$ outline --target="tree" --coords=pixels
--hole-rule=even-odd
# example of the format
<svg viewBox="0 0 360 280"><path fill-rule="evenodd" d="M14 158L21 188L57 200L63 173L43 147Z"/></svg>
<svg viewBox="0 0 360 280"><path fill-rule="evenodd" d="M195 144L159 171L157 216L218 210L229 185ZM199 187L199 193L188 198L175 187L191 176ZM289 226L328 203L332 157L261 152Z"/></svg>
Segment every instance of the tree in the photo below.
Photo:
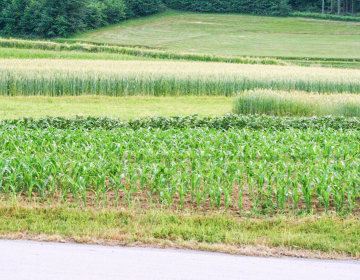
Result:
<svg viewBox="0 0 360 280"><path fill-rule="evenodd" d="M341 0L338 0L338 15L340 15L341 9Z"/></svg>
<svg viewBox="0 0 360 280"><path fill-rule="evenodd" d="M86 5L86 0L43 0L42 5L42 13L41 20L38 25L38 29L40 34L45 38L60 37L66 37L70 35L81 31L85 29Z"/></svg>
<svg viewBox="0 0 360 280"><path fill-rule="evenodd" d="M104 13L107 23L114 24L112 23L117 23L125 19L126 19L126 6L123 0L106 0L102 2L106 5L105 6Z"/></svg>

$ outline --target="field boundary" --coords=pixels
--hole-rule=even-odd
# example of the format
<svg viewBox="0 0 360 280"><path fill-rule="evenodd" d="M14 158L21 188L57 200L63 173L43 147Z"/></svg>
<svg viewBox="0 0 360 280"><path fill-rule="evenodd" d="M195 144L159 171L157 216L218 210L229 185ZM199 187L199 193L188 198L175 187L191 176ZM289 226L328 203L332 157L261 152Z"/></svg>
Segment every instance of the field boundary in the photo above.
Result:
<svg viewBox="0 0 360 280"><path fill-rule="evenodd" d="M344 218L329 215L288 217L284 216L247 218L231 216L223 213L206 214L186 212L180 213L158 210L143 211L109 208L75 208L69 205L37 205L33 203L23 203L9 204L0 203L0 239L18 239L67 243L82 243L115 246L186 249L252 256L267 257L286 257L345 260L359 260L358 246L354 239L342 233L348 227L352 227L357 235L356 227L359 223L358 219L352 217ZM220 227L224 227L218 235L227 233L226 238L215 238L212 242L207 236L213 227ZM307 239L300 242L296 237L302 235L305 230L309 236L314 236L316 240ZM344 246L331 235L338 231L339 237L343 242ZM233 227L232 231L228 232L229 225ZM333 242L335 247L330 247Z"/></svg>
<svg viewBox="0 0 360 280"><path fill-rule="evenodd" d="M129 45L113 44L111 45L102 43L90 42L79 39L55 39L52 41L45 41L5 38L0 38L0 47L5 48L52 51L95 53L120 54L135 57L149 58L163 60L196 61L201 62L217 62L239 64L283 65L284 66L295 65L307 67L315 65L322 67L355 68L359 68L360 59L356 58L332 58L310 57L259 56L225 56L191 53L171 52L157 48L141 45Z"/></svg>
<svg viewBox="0 0 360 280"><path fill-rule="evenodd" d="M175 60L197 61L210 62L222 62L226 63L249 64L278 65L289 65L286 62L272 58L260 57L237 57L225 56L205 55L193 53L180 53L170 52L146 48L134 47L133 48L129 47L113 45L105 45L101 44L85 43L78 40L75 42L59 43L52 41L36 41L16 39L8 39L0 38L0 47L7 48L30 49L61 51L79 51L93 53L103 53L122 54L139 57L145 57L158 59Z"/></svg>
<svg viewBox="0 0 360 280"><path fill-rule="evenodd" d="M312 61L333 62L360 62L360 58L336 58L314 57L302 57L280 56L256 56L249 55L245 56L238 56L241 58L243 57L257 59L271 59L289 61ZM52 41L57 43L76 44L89 44L97 46L112 46L126 48L137 49L154 50L158 51L167 52L167 51L160 48L156 48L144 45L134 45L112 44L110 45L105 43L93 42L88 41L79 39L55 39ZM229 58L238 58L233 56L223 56ZM209 55L212 56L217 57L219 56L213 55ZM196 54L201 56L203 54ZM1 40L0 43L1 45ZM186 54L188 53L183 53Z"/></svg>
<svg viewBox="0 0 360 280"><path fill-rule="evenodd" d="M286 257L306 259L337 260L357 261L359 258L350 257L344 254L335 252L331 253L326 253L318 251L294 249L290 249L285 247L281 247L255 246L248 245L240 246L220 244L216 243L214 244L203 242L190 241L179 243L175 241L167 240L161 240L150 243L140 242L129 242L113 240L108 240L95 237L68 237L60 235L42 234L27 234L23 232L13 232L15 233L0 234L0 239L13 240L23 240L43 242L71 243L110 246L135 247L161 249L185 249L197 251L222 253L234 255L239 255L253 257L276 258L282 258Z"/></svg>

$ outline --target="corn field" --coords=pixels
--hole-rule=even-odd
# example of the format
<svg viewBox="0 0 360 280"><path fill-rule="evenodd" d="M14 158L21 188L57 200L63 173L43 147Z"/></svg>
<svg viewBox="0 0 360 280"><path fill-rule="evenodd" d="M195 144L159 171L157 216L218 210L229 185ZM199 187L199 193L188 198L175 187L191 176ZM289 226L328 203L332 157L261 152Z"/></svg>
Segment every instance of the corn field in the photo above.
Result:
<svg viewBox="0 0 360 280"><path fill-rule="evenodd" d="M126 128L109 130L57 129L50 126L46 129L27 129L20 126L12 129L2 129L0 140L0 195L8 200L24 196L27 200L38 199L45 202L55 198L64 201L73 201L81 205L96 204L128 207L138 205L142 207L154 205L171 208L182 209L215 210L257 213L308 212L326 212L351 213L359 210L360 202L360 160L358 156L360 150L359 131L353 130L316 129L258 130L245 128L240 130L231 129L226 131L219 129L195 128L171 129L165 130L148 128L135 130Z"/></svg>
<svg viewBox="0 0 360 280"><path fill-rule="evenodd" d="M0 95L7 96L31 96L35 95L54 96L100 95L117 96L146 95L154 96L205 95L216 95L233 96L242 91L257 89L267 89L289 91L297 90L309 92L328 93L360 93L360 71L347 69L311 68L290 66L254 65L246 65L219 63L191 62L149 61L108 61L28 59L24 60L12 59L0 59Z"/></svg>
<svg viewBox="0 0 360 280"><path fill-rule="evenodd" d="M326 116L328 115L350 117L360 117L360 96L356 94L324 94L300 92L291 92L264 90L253 90L240 93L235 102L234 111L239 114L263 114L277 116Z"/></svg>
<svg viewBox="0 0 360 280"><path fill-rule="evenodd" d="M256 214L293 213L318 213L334 211L338 213L357 213L360 209L360 183L359 179L360 125L357 118L345 118L359 116L360 71L351 69L309 68L293 66L236 64L205 62L154 61L59 60L49 59L0 59L0 96L63 96L96 95L120 96L143 95L153 96L208 95L237 96L234 107L235 114L212 118L184 117L136 119L126 122L108 118L56 118L5 120L0 122L0 199L11 201L18 199L33 200L49 203L54 201L73 202L83 206L96 205L123 207L159 207L173 209L215 210ZM85 44L71 45L43 42L33 48L86 48ZM105 51L105 46L89 46L89 52ZM315 116L319 117L307 118L292 118L283 116ZM28 42L15 42L20 46L27 47ZM253 114L265 114L273 116L261 116ZM1 45L11 41L0 41Z"/></svg>

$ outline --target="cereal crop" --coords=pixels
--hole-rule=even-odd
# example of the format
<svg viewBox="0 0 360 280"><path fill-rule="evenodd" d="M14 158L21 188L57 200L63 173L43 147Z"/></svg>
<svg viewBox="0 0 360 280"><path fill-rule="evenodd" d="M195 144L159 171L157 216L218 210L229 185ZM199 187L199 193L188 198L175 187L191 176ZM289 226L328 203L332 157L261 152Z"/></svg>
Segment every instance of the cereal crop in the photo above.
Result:
<svg viewBox="0 0 360 280"><path fill-rule="evenodd" d="M98 95L119 96L144 95L155 96L167 96L192 95L196 96L209 95L233 96L245 90L260 89L267 89L288 91L299 90L308 92L329 93L360 93L360 71L348 69L312 68L293 66L254 65L201 62L147 61L66 60L32 59L21 60L15 59L0 59L0 94L6 96L29 96L33 95L56 96Z"/></svg>
<svg viewBox="0 0 360 280"><path fill-rule="evenodd" d="M326 94L299 92L271 91L272 90L253 90L240 93L235 102L234 112L241 114L263 114L277 116L325 116L329 115L351 117L360 117L360 96L356 94Z"/></svg>

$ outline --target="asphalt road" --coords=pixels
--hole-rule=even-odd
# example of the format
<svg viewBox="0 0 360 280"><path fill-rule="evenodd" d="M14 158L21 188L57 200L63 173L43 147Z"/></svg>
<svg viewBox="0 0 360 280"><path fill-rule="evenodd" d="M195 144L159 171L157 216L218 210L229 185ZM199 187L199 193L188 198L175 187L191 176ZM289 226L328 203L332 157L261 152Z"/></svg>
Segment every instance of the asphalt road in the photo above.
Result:
<svg viewBox="0 0 360 280"><path fill-rule="evenodd" d="M0 279L4 280L21 279L79 280L84 279L88 280L129 279L207 279L244 279L251 280L268 279L305 280L314 279L318 280L323 279L329 280L336 279L360 279L360 262L330 261L312 260L285 258L281 259L273 258L260 258L228 255L217 253L208 253L183 250L171 250L136 248L114 247L91 245L0 240Z"/></svg>

